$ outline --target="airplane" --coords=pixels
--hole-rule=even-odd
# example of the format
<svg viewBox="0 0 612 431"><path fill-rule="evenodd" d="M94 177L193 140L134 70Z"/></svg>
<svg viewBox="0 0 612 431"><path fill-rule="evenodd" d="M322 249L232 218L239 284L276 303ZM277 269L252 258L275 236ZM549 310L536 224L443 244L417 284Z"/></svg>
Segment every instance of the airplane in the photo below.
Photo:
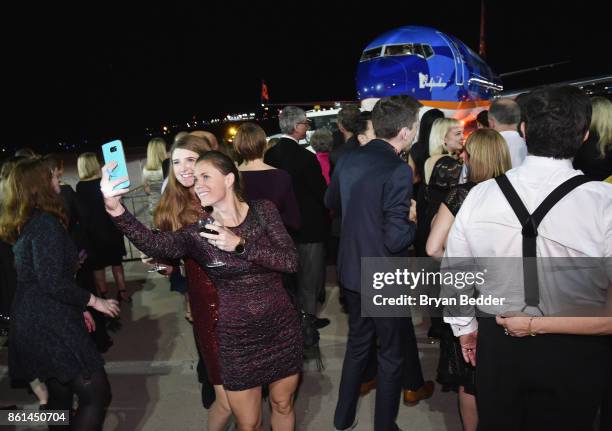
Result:
<svg viewBox="0 0 612 431"><path fill-rule="evenodd" d="M387 96L405 94L413 96L425 106L442 110L446 116L466 120L473 118L490 104L490 100L503 90L501 80L481 58L459 39L430 27L418 26L404 26L384 33L376 38L364 49L357 67L356 80L357 95L363 109L370 110L379 98Z"/></svg>

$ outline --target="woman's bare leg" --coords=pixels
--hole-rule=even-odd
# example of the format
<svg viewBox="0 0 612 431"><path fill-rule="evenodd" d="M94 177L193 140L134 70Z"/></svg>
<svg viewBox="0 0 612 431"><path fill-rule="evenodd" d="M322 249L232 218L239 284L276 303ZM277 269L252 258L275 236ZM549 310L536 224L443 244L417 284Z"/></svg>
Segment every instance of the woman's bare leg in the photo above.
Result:
<svg viewBox="0 0 612 431"><path fill-rule="evenodd" d="M238 431L262 431L261 396L261 386L241 391L225 391L232 411L236 419Z"/></svg>
<svg viewBox="0 0 612 431"><path fill-rule="evenodd" d="M463 426L464 431L476 431L478 423L478 414L477 410L476 397L473 395L466 393L464 386L460 386L458 394L459 401L459 405Z"/></svg>
<svg viewBox="0 0 612 431"><path fill-rule="evenodd" d="M222 385L214 385L214 387L216 398L208 411L208 418L207 431L224 431L232 414L232 412L227 395Z"/></svg>
<svg viewBox="0 0 612 431"><path fill-rule="evenodd" d="M270 393L270 401L272 409L271 422L272 429L275 431L294 431L295 426L294 396L298 385L299 379L299 374L295 374L276 381L269 385Z"/></svg>

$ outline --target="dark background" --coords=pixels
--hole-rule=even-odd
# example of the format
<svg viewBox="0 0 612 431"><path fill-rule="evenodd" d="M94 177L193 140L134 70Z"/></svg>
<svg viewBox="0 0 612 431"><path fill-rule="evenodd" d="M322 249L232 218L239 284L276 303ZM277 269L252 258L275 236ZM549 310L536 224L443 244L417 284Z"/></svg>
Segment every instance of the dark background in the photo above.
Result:
<svg viewBox="0 0 612 431"><path fill-rule="evenodd" d="M101 2L85 6L27 4L4 14L5 75L6 103L10 116L4 125L5 141L2 145L50 148L58 142L100 142L122 136L141 136L144 142L146 126L157 132L162 124L183 123L194 117L201 121L223 113L254 111L260 104L261 79L266 81L272 103L355 99L354 75L362 49L379 34L402 25L427 25L456 36L478 53L481 0L444 2L424 1L329 2L252 2L247 5L228 1L216 2L145 4L138 7ZM487 62L498 74L555 62L570 62L551 71L521 75L503 80L507 90L543 83L611 73L610 47L612 31L602 2L584 1L578 3L490 1L486 1L486 26Z"/></svg>

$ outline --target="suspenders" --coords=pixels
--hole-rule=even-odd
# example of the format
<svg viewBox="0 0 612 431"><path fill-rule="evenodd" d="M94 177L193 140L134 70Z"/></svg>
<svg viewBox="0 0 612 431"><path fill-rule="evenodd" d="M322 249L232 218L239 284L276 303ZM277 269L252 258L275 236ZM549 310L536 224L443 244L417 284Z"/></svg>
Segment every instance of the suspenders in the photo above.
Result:
<svg viewBox="0 0 612 431"><path fill-rule="evenodd" d="M516 215L522 226L522 252L523 258L531 258L523 260L524 289L525 297L525 305L521 311L525 310L527 306L538 308L541 314L544 314L539 306L540 301L538 277L536 254L536 239L538 235L538 226L551 208L573 190L579 186L589 181L585 175L580 175L572 177L560 185L550 193L532 214L528 212L516 191L511 184L505 174L494 178Z"/></svg>

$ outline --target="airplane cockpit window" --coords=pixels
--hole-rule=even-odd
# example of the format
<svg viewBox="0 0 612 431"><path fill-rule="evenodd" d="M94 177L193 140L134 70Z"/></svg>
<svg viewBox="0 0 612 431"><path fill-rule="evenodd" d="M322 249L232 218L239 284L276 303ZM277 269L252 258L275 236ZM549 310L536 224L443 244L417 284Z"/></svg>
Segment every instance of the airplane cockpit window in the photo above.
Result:
<svg viewBox="0 0 612 431"><path fill-rule="evenodd" d="M361 62L373 59L381 56L382 52L382 47L376 47L378 48L374 48L364 51L360 59L360 63Z"/></svg>
<svg viewBox="0 0 612 431"><path fill-rule="evenodd" d="M434 54L434 52L431 46L427 44L423 44L422 46L424 57L427 59L433 56Z"/></svg>
<svg viewBox="0 0 612 431"><path fill-rule="evenodd" d="M415 53L413 44L403 44L399 45L387 45L385 49L385 56L394 56L411 55Z"/></svg>
<svg viewBox="0 0 612 431"><path fill-rule="evenodd" d="M415 54L421 56L421 57L425 57L424 50L423 51L423 46L420 44L415 44L414 46L414 50Z"/></svg>
<svg viewBox="0 0 612 431"><path fill-rule="evenodd" d="M431 58L434 54L433 50L431 46L427 44L399 44L397 45L388 45L385 47L384 56L397 56L414 55L418 55L426 59Z"/></svg>

